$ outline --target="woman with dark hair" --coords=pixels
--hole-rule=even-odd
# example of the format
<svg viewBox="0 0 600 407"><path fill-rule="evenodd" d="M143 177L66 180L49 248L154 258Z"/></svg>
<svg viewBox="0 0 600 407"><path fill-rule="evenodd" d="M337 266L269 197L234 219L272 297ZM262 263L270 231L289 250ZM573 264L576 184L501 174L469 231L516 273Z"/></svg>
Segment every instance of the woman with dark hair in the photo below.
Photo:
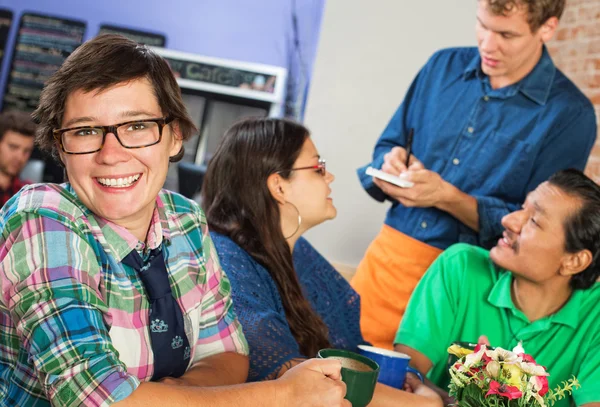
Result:
<svg viewBox="0 0 600 407"><path fill-rule="evenodd" d="M230 279L235 310L250 346L250 381L277 378L304 359L314 357L319 349L331 347L353 350L364 341L360 333L360 298L341 275L301 236L305 231L336 216L336 210L330 197L330 185L334 178L327 170L305 126L286 120L265 118L250 118L238 122L228 130L209 164L202 191L202 200L212 237L223 268ZM378 384L373 403L381 405L403 402L407 405L442 405L439 397L416 379L408 378L415 395Z"/></svg>

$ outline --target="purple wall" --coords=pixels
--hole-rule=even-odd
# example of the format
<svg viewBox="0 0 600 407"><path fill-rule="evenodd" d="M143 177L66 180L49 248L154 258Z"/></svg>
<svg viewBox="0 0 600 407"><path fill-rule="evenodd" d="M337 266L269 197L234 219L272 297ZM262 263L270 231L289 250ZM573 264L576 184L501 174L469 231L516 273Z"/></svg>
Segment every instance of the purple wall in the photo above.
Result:
<svg viewBox="0 0 600 407"><path fill-rule="evenodd" d="M13 10L14 18L0 77L0 88L3 94L19 20L22 12L34 12L81 20L87 23L85 39L90 39L96 35L102 23L165 34L167 38L166 48L210 56L286 67L290 72L290 108L296 99L301 107L304 103L304 91L308 86L315 55L323 8L325 0L172 0L168 1L150 0L0 0L0 7ZM292 23L295 14L297 24Z"/></svg>

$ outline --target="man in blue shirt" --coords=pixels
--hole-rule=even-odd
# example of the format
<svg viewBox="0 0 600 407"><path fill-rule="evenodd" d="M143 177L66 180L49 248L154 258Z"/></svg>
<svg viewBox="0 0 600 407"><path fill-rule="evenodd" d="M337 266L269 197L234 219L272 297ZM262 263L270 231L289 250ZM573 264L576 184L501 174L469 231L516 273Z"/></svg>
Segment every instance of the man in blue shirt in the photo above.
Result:
<svg viewBox="0 0 600 407"><path fill-rule="evenodd" d="M478 47L447 49L435 53L414 80L403 101L375 146L372 162L368 165L413 182L413 188L402 188L364 174L367 166L357 170L363 187L377 201L392 201L382 233L372 242L351 284L361 295L361 326L364 338L378 346L391 347L395 332L414 287L429 265L441 251L457 241L490 247L502 232L501 217L519 208L527 193L558 170L571 167L583 170L596 137L596 122L592 104L554 65L544 44L552 38L565 5L565 0L478 0L476 31ZM414 129L414 142L407 169L405 143L410 129Z"/></svg>

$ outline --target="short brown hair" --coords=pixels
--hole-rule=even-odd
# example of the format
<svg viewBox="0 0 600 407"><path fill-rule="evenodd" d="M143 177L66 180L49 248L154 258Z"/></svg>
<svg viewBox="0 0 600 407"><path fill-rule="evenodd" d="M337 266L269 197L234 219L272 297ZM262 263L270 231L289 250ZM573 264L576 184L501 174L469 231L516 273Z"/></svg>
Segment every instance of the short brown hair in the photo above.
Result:
<svg viewBox="0 0 600 407"><path fill-rule="evenodd" d="M30 114L24 112L14 111L0 113L0 141L3 139L4 135L7 131L12 131L27 136L34 137L36 130L36 126Z"/></svg>
<svg viewBox="0 0 600 407"><path fill-rule="evenodd" d="M554 17L558 19L561 17L565 8L566 0L485 0L494 14L501 15L506 15L512 12L519 7L526 7L528 15L528 22L532 32L536 32L549 18Z"/></svg>
<svg viewBox="0 0 600 407"><path fill-rule="evenodd" d="M88 41L75 50L49 79L41 93L39 105L32 115L39 123L36 137L36 141L41 149L58 158L58 146L51 131L61 127L67 97L74 91L81 90L87 92L106 89L117 84L143 78L147 78L151 83L163 114L172 118L178 123L183 141L187 140L196 130L183 102L180 89L167 62L150 49L120 35L105 34ZM182 150L170 161L179 161L183 156L183 146Z"/></svg>

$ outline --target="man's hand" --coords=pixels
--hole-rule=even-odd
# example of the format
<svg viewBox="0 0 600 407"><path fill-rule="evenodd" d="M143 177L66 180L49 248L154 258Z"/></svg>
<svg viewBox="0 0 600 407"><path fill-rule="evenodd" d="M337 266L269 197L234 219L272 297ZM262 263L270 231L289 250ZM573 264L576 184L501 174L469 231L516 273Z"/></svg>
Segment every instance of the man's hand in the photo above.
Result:
<svg viewBox="0 0 600 407"><path fill-rule="evenodd" d="M404 390L415 394L421 396L436 400L441 400L440 395L436 391L420 381L417 376L411 373L407 373L405 381Z"/></svg>
<svg viewBox="0 0 600 407"><path fill-rule="evenodd" d="M285 373L276 383L285 385L286 391L282 393L278 392L278 405L283 405L288 407L303 406L351 407L350 402L344 399L346 392L346 387L345 383L341 381L341 364L338 360L326 359L312 359L297 365Z"/></svg>
<svg viewBox="0 0 600 407"><path fill-rule="evenodd" d="M374 182L383 192L397 200L406 207L436 207L445 199L448 183L442 179L440 175L432 171L425 169L412 169L416 165L412 165L410 169L400 174L400 178L414 183L414 187L406 188L399 187L385 181L375 178Z"/></svg>
<svg viewBox="0 0 600 407"><path fill-rule="evenodd" d="M411 153L409 167L406 169L406 150L401 147L393 147L384 157L384 162L380 170L414 183L413 187L403 188L373 177L373 182L388 196L398 201L406 207L434 207L450 214L475 231L479 232L479 216L477 198L463 192L453 185L446 181L437 173L428 169Z"/></svg>
<svg viewBox="0 0 600 407"><path fill-rule="evenodd" d="M382 166L381 170L387 173L397 176L406 171L410 169L420 169L424 168L422 163L412 154L411 154L409 162L409 168L406 167L406 150L402 147L395 147L384 155L384 162Z"/></svg>
<svg viewBox="0 0 600 407"><path fill-rule="evenodd" d="M450 396L447 392L437 386L427 379L425 379L425 383L422 383L417 376L411 373L407 373L403 389L405 391L420 396L425 397L432 401L438 405L450 406L455 404L456 400Z"/></svg>
<svg viewBox="0 0 600 407"><path fill-rule="evenodd" d="M485 345L488 347L492 346L489 340L486 335L481 335L478 339L477 343L481 345Z"/></svg>
<svg viewBox="0 0 600 407"><path fill-rule="evenodd" d="M397 200L405 206L410 207L427 207L436 206L442 197L441 196L447 183L435 172L425 169L423 164L411 153L408 169L406 166L406 150L401 147L395 147L384 155L384 161L381 170L385 172L402 178L415 184L412 188L402 188L382 180L374 178L374 183L387 195Z"/></svg>

